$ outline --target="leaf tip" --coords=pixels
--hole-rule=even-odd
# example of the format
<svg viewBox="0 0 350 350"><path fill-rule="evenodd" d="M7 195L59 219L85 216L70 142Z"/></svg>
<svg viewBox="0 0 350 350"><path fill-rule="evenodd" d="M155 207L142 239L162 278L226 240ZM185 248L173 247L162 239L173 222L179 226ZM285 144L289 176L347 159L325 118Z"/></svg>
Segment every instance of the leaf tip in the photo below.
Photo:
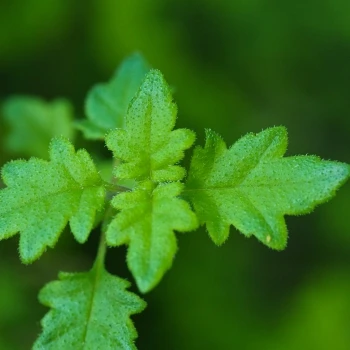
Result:
<svg viewBox="0 0 350 350"><path fill-rule="evenodd" d="M29 265L33 263L37 260L42 256L46 249L46 247L41 248L43 249L38 250L35 252L34 253L24 249L21 247L20 246L18 251L19 253L20 261L25 265Z"/></svg>
<svg viewBox="0 0 350 350"><path fill-rule="evenodd" d="M135 278L136 283L139 290L142 294L145 294L149 292L155 287L156 287L162 278L163 276L163 274L159 276L150 275L148 276L142 276L136 275L134 276Z"/></svg>
<svg viewBox="0 0 350 350"><path fill-rule="evenodd" d="M263 239L259 239L265 246L276 251L281 251L286 249L287 245L287 241L288 235L286 231L285 233L278 235L280 236L274 237L270 234L267 234Z"/></svg>
<svg viewBox="0 0 350 350"><path fill-rule="evenodd" d="M278 125L280 126L276 126L266 129L269 130L270 130L277 134L279 134L279 135L287 137L288 133L287 128L283 125Z"/></svg>

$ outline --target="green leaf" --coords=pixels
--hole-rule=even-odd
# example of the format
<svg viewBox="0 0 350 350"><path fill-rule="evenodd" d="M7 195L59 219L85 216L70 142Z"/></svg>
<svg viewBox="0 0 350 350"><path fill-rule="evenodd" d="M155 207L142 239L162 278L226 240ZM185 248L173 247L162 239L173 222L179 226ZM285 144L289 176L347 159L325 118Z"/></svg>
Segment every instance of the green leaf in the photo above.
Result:
<svg viewBox="0 0 350 350"><path fill-rule="evenodd" d="M284 127L274 127L263 131L257 134L249 134L243 137L228 150L223 140L215 133L209 130L206 134L206 143L204 148L196 147L192 160L184 196L192 202L195 211L201 224L206 224L210 236L216 244L221 244L226 240L229 234L229 225L233 225L246 236L255 235L261 242L274 249L284 249L287 242L287 231L283 215L295 215L308 213L317 205L330 199L349 176L349 166L342 163L322 160L315 156L297 156L283 158L287 145L287 133Z"/></svg>
<svg viewBox="0 0 350 350"><path fill-rule="evenodd" d="M134 276L140 290L146 292L152 289L160 280L166 271L171 265L177 248L174 230L183 232L192 230L197 227L197 220L188 203L178 198L183 188L182 184L177 182L157 185L158 183L182 180L185 174L185 169L175 164L183 158L185 149L189 148L196 138L192 131L185 129L179 129L172 131L175 125L177 108L173 102L170 90L161 73L157 70L151 70L146 77L128 110L125 120L125 128L113 130L106 138L106 145L113 151L114 157L121 160L113 173L118 180L136 179L140 182L132 192L124 193L116 196L112 201L112 205L120 211L108 227L106 235L107 243L112 246L124 244L129 244L127 259L128 265Z"/></svg>
<svg viewBox="0 0 350 350"><path fill-rule="evenodd" d="M59 273L59 281L50 282L42 289L39 295L40 302L51 309L45 316L42 321L43 332L39 337L34 345L35 350L47 349L82 350L94 350L98 349L111 350L127 350L136 349L133 340L138 336L129 315L141 312L146 307L146 303L136 295L125 290L130 285L127 281L111 275L107 271L94 268L87 273Z"/></svg>
<svg viewBox="0 0 350 350"><path fill-rule="evenodd" d="M86 101L86 114L88 119L76 122L76 127L84 132L85 137L89 139L104 139L107 132L118 127L123 127L125 115L130 102L136 93L150 67L140 54L134 54L125 60L108 83L95 85L88 94Z"/></svg>
<svg viewBox="0 0 350 350"><path fill-rule="evenodd" d="M194 230L198 226L196 217L187 202L177 197L183 188L183 184L177 183L162 184L154 188L154 183L146 181L138 186L134 191L120 194L113 198L112 205L121 211L112 221L107 230L106 237L107 243L113 246L117 245L128 244L127 263L136 280L139 289L144 293L152 289L160 280L164 274L171 266L177 249L177 245L174 230L182 232Z"/></svg>
<svg viewBox="0 0 350 350"><path fill-rule="evenodd" d="M33 157L28 161L20 160L9 162L2 169L2 177L6 188L0 190L0 240L13 236L18 232L21 232L19 247L20 257L24 263L31 263L43 253L47 246L53 247L57 241L61 232L69 221L72 232L77 241L81 243L86 241L93 225L96 212L103 209L105 194L105 190L101 179L88 153L84 150L80 150L75 153L74 147L65 138L54 138L50 146L50 161L41 160Z"/></svg>
<svg viewBox="0 0 350 350"><path fill-rule="evenodd" d="M115 157L122 161L115 170L114 175L119 179L133 179L144 180L148 179L157 182L174 181L181 180L185 174L185 169L175 164L183 158L185 150L191 147L196 136L192 131L185 129L179 129L172 131L175 125L177 109L172 100L170 90L161 73L157 70L151 70L147 75L136 96L129 107L125 120L125 129L117 129L108 134L106 141L108 148L112 150Z"/></svg>
<svg viewBox="0 0 350 350"><path fill-rule="evenodd" d="M36 156L42 158L47 158L47 150L51 139L56 136L63 136L70 139L74 138L74 129L72 128L73 112L71 104L66 100L62 99L58 99L51 102L47 102L39 98L19 96L15 96L7 100L3 106L2 113L5 121L9 126L9 134L5 141L5 146L9 151L28 156Z"/></svg>

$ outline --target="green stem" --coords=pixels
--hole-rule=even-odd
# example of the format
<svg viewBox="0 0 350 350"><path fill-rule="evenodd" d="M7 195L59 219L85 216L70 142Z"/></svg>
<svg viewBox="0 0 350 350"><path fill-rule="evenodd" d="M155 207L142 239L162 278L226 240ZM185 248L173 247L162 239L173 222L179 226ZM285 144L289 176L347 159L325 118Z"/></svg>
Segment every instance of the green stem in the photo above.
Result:
<svg viewBox="0 0 350 350"><path fill-rule="evenodd" d="M104 217L102 223L100 239L96 258L93 267L95 269L98 271L104 267L104 262L106 254L107 248L105 237L105 233L107 229L108 225L112 219L114 212L114 210L110 202L105 212ZM105 186L107 190L106 200L110 201L114 196L122 192L126 192L132 189L130 188L112 183L105 182Z"/></svg>
<svg viewBox="0 0 350 350"><path fill-rule="evenodd" d="M104 267L104 263L107 247L105 237L105 233L109 224L113 217L114 211L113 207L109 204L106 210L102 224L100 238L97 254L94 264L94 267L98 269L102 267Z"/></svg>
<svg viewBox="0 0 350 350"><path fill-rule="evenodd" d="M99 270L102 268L104 268L104 262L106 254L107 246L106 247L105 234L103 230L101 232L100 238L97 255L94 264L94 268L98 270Z"/></svg>
<svg viewBox="0 0 350 350"><path fill-rule="evenodd" d="M107 248L105 240L105 231L101 230L100 240L96 257L92 268L93 276L92 292L90 298L87 317L88 321L85 327L82 339L82 344L86 343L88 329L88 325L90 324L93 311L94 300L98 287L101 275L105 271L105 266L104 262Z"/></svg>

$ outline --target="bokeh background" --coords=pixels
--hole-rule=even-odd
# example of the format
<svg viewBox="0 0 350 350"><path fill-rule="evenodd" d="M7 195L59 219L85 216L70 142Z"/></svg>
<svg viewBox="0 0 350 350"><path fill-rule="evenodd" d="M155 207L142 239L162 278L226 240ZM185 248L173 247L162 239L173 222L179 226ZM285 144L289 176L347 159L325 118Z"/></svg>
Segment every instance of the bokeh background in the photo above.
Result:
<svg viewBox="0 0 350 350"><path fill-rule="evenodd" d="M230 145L242 134L275 125L286 125L290 139L288 154L316 154L324 158L350 162L350 2L346 0L313 0L295 1L257 0L90 0L80 1L58 0L1 0L0 8L0 101L14 94L41 96L49 100L62 96L73 101L76 119L84 116L83 104L86 93L93 84L107 80L124 57L136 51L142 52L152 66L160 69L174 88L179 110L178 126L185 126L197 131L199 144L203 144L204 128L214 128ZM213 245L203 228L195 232L178 235L179 250L173 266L157 288L144 297L149 305L142 314L133 317L139 333L138 349L212 350L298 349L321 350L345 350L350 348L350 185L346 184L332 201L316 209L312 215L300 217L286 217L290 235L288 248L282 252L271 251L253 238L247 239L232 228L229 240L220 248ZM18 237L0 242L0 350L29 349L40 330L40 320L47 310L37 302L37 293L41 286L56 278L58 271L83 271L90 267L95 255L99 232L94 232L86 245L80 245L65 231L55 250L48 250L42 259L29 266L20 265L17 252ZM110 271L133 282L125 263L125 247L108 251L107 264ZM26 155L10 153L2 142L10 132L0 118L0 162ZM106 153L102 143L84 142L78 133L77 144L95 152Z"/></svg>

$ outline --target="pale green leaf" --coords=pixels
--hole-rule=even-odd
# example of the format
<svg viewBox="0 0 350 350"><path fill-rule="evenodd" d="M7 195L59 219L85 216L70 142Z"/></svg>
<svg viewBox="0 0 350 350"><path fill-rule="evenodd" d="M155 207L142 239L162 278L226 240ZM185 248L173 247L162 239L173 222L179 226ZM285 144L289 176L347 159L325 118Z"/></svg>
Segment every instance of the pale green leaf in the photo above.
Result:
<svg viewBox="0 0 350 350"><path fill-rule="evenodd" d="M172 181L181 180L185 174L185 169L175 164L183 158L185 150L191 147L195 138L194 132L186 129L179 129L172 131L175 125L177 109L172 100L170 90L161 73L157 70L151 70L147 75L136 96L131 103L126 116L124 129L117 129L108 134L106 141L108 148L112 150L115 157L122 161L115 170L114 175L119 179L135 179L144 180L149 179L156 182Z"/></svg>
<svg viewBox="0 0 350 350"><path fill-rule="evenodd" d="M128 244L127 263L136 280L139 289L143 292L151 290L160 280L164 274L171 266L177 249L177 245L174 230L182 232L193 230L197 227L197 220L188 203L176 197L181 193L183 185L177 182L159 185L154 190L154 184L150 181L143 182L133 191L120 194L112 199L112 205L121 211L113 220L109 226L106 235L107 243L112 246L124 244Z"/></svg>
<svg viewBox="0 0 350 350"><path fill-rule="evenodd" d="M34 345L34 350L95 350L99 349L108 350L128 350L137 349L133 342L138 335L129 315L141 312L147 304L136 295L125 290L129 286L129 282L112 275L103 269L93 268L89 273L60 273L58 281L51 282L42 289L39 295L40 302L51 309L42 320L43 331Z"/></svg>
<svg viewBox="0 0 350 350"><path fill-rule="evenodd" d="M42 158L47 158L47 150L51 139L56 136L63 136L69 139L74 138L74 130L72 126L73 114L73 110L71 104L66 100L62 99L58 99L51 102L47 102L41 99L33 97L15 96L5 101L2 110L3 118L8 125L9 133L5 140L5 146L9 151L28 156L36 156Z"/></svg>
<svg viewBox="0 0 350 350"><path fill-rule="evenodd" d="M349 166L342 163L322 160L315 156L297 156L283 158L287 145L287 133L284 127L275 127L263 131L257 134L249 134L243 137L228 150L223 140L215 132L207 131L205 148L197 147L194 152L184 195L192 204L201 224L206 224L210 236L216 244L221 244L226 240L229 234L229 225L233 225L246 236L254 235L262 242L273 249L283 249L287 242L287 231L283 215L296 215L310 212L317 205L330 199L349 176Z"/></svg>
<svg viewBox="0 0 350 350"><path fill-rule="evenodd" d="M136 93L150 67L140 54L134 54L125 60L108 83L100 84L93 87L88 94L86 101L85 111L88 119L76 122L76 127L84 132L85 137L89 139L103 139L108 131L115 128L124 126L124 118L130 102Z"/></svg>
<svg viewBox="0 0 350 350"><path fill-rule="evenodd" d="M101 179L88 153L84 150L80 150L75 153L74 147L64 138L54 138L50 146L50 161L33 158L27 161L19 160L6 163L2 169L2 177L6 188L0 190L0 240L10 237L20 232L19 250L21 259L25 263L29 263L35 260L43 253L47 246L53 247L58 239L61 232L69 221L72 232L77 241L81 243L86 241L93 226L96 212L103 208L105 195L105 190Z"/></svg>

